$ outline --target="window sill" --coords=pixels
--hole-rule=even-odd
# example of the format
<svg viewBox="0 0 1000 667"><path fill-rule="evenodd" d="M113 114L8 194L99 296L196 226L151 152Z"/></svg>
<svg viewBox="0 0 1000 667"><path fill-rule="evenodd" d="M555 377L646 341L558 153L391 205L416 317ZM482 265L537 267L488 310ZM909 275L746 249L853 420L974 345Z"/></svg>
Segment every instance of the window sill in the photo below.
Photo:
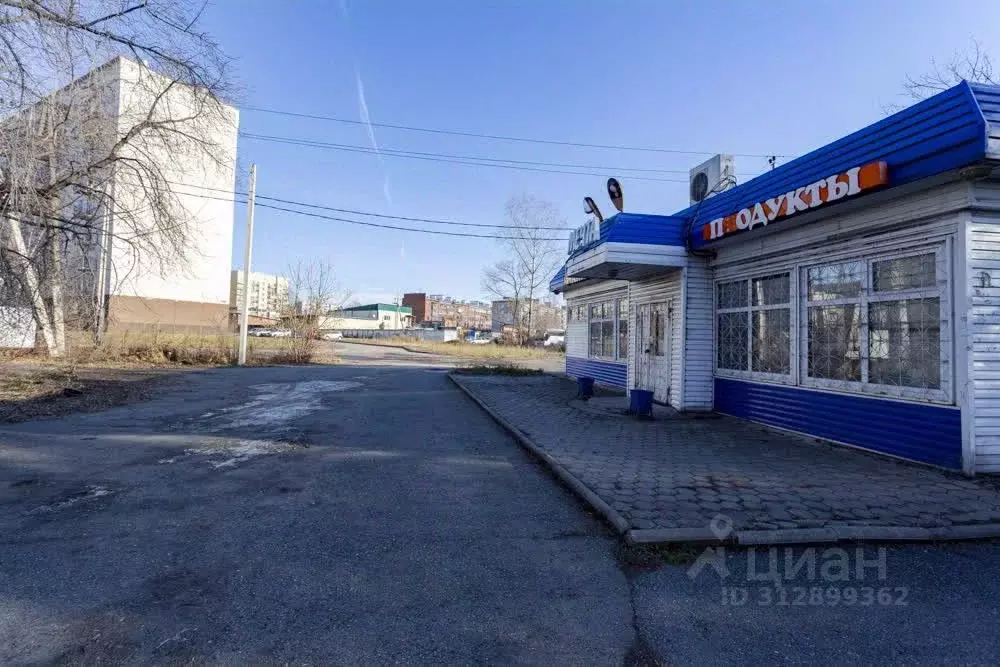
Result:
<svg viewBox="0 0 1000 667"><path fill-rule="evenodd" d="M750 371L738 371L726 369L715 369L714 373L716 377L749 381L755 381L789 385L795 385L794 379L790 374L786 375L782 374L756 372Z"/></svg>

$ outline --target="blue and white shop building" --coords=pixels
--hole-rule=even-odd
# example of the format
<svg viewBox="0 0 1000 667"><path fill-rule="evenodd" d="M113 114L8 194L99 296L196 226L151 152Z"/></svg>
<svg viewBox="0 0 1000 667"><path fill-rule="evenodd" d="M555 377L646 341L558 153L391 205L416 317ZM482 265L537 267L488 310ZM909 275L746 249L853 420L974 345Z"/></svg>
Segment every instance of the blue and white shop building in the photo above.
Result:
<svg viewBox="0 0 1000 667"><path fill-rule="evenodd" d="M1000 472L1000 88L962 83L892 116L671 215L619 214L574 234L576 245L549 287L565 295L568 311L566 374L615 387L653 391L656 400L684 411L714 411L880 453L973 473Z"/></svg>

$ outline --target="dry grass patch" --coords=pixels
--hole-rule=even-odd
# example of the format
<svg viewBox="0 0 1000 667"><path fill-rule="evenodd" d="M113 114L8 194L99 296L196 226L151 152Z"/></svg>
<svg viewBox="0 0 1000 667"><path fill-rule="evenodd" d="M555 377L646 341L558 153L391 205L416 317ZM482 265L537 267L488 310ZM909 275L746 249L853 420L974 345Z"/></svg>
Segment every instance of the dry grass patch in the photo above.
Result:
<svg viewBox="0 0 1000 667"><path fill-rule="evenodd" d="M29 351L10 352L4 357L10 361L19 361L52 366L128 368L184 366L197 367L234 365L238 358L238 339L235 334L122 333L107 335L100 345L84 332L74 332L68 336L66 359L49 359ZM250 337L248 341L247 361L250 365L328 363L337 363L332 346L322 341L287 338Z"/></svg>

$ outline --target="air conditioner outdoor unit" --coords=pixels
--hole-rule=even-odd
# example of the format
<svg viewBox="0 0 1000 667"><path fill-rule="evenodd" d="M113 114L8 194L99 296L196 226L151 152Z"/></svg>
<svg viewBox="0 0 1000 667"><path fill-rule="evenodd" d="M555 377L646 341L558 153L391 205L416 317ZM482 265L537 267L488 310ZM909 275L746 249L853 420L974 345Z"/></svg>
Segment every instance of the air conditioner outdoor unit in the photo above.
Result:
<svg viewBox="0 0 1000 667"><path fill-rule="evenodd" d="M719 154L715 156L698 166L690 170L690 179L689 183L690 201L692 205L732 187L736 184L735 176L734 159L732 155Z"/></svg>

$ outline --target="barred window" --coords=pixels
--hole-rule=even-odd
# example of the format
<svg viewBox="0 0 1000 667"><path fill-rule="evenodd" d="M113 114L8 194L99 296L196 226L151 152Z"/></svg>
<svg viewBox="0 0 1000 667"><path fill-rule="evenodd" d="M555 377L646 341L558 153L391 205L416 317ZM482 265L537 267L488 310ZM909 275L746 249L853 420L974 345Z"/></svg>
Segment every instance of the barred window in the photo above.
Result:
<svg viewBox="0 0 1000 667"><path fill-rule="evenodd" d="M806 377L823 381L836 381L938 391L941 387L941 328L942 288L938 278L938 252L931 252L885 259L859 260L808 268L806 272L807 330L805 340L807 348Z"/></svg>
<svg viewBox="0 0 1000 667"><path fill-rule="evenodd" d="M613 301L606 301L589 305L589 356L593 357L614 358L615 352L615 305Z"/></svg>
<svg viewBox="0 0 1000 667"><path fill-rule="evenodd" d="M791 304L790 273L783 273L746 280L731 281L717 284L716 295L717 368L723 370L789 375L791 367Z"/></svg>

